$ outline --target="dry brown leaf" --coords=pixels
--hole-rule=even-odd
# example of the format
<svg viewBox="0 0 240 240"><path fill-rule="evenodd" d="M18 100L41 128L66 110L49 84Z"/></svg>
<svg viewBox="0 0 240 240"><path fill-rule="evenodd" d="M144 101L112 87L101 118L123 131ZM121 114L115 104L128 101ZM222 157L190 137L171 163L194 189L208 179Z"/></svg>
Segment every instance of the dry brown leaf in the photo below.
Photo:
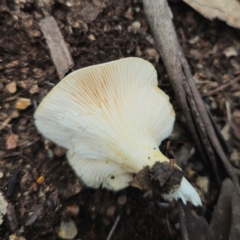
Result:
<svg viewBox="0 0 240 240"><path fill-rule="evenodd" d="M13 134L9 136L8 136L6 140L6 145L8 150L13 149L17 147L18 137L18 135L17 134Z"/></svg>
<svg viewBox="0 0 240 240"><path fill-rule="evenodd" d="M233 27L240 28L240 4L238 0L210 0L212 1L206 0L182 0L185 2L205 17L211 20L215 18L217 18L224 21L229 25Z"/></svg>

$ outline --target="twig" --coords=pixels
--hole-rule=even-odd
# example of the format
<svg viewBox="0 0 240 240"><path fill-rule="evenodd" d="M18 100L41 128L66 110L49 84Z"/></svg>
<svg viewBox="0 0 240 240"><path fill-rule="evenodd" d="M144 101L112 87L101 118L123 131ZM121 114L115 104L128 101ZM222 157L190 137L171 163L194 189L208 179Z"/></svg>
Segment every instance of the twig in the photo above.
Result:
<svg viewBox="0 0 240 240"><path fill-rule="evenodd" d="M226 83L208 92L202 95L205 97L206 96L215 95L213 94L218 94L219 92L220 91L221 91L228 87L229 86L233 85L234 84L239 81L240 81L240 75L238 76Z"/></svg>
<svg viewBox="0 0 240 240"><path fill-rule="evenodd" d="M118 224L121 218L121 214L119 214L116 219L112 228L111 229L111 230L106 240L110 240L114 232L115 231Z"/></svg>

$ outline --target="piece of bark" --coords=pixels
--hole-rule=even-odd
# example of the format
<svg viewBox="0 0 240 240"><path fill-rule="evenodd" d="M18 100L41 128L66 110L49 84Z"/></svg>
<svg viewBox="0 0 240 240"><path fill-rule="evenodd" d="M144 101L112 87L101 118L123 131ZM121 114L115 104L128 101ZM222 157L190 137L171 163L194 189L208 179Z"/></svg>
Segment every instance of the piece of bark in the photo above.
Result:
<svg viewBox="0 0 240 240"><path fill-rule="evenodd" d="M54 18L52 16L50 17L46 17L45 19L41 20L39 24L45 38L50 51L51 57L54 64L57 70L58 75L61 80L65 75L74 65L72 58L72 57L65 42L58 26Z"/></svg>

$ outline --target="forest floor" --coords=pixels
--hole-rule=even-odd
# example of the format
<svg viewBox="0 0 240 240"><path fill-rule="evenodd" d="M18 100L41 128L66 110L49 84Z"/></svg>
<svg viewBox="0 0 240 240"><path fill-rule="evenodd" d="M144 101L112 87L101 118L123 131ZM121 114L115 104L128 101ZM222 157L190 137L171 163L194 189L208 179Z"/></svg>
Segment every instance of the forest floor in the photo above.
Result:
<svg viewBox="0 0 240 240"><path fill-rule="evenodd" d="M200 159L182 116L160 56L155 49L153 37L143 10L142 2L138 0L98 0L88 1L60 0L36 1L32 0L10 1L0 0L0 191L5 197L11 180L14 192L9 194L7 200L11 207L0 226L0 240L7 240L11 234L16 233L28 240L58 239L59 226L71 218L77 227L77 236L73 239L92 240L106 239L117 217L121 214L121 218L112 238L116 240L129 239L147 240L164 239L181 239L178 210L174 202L170 207L160 203L165 201L161 199L155 199L141 191L131 187L116 193L102 189L94 190L85 187L67 163L64 150L50 142L46 142L34 126L34 102L39 103L59 80L44 37L38 23L48 15L54 16L73 59L74 65L73 70L130 56L140 57L150 61L157 69L160 87L171 97L171 101L177 114L177 123L173 133L161 148L166 155L173 157L185 171L187 177L200 194L203 204L201 215L210 221L218 193L211 169ZM171 0L169 3L173 13L175 27L185 55L188 60L198 88L217 125L233 149L231 160L235 166L240 167L240 83L236 82L221 90L217 89L240 74L240 30L227 26L224 22L216 20L210 22L180 0ZM18 104L29 105L25 110L16 109ZM28 99L25 103L20 103L22 97ZM43 181L38 177L44 177Z"/></svg>

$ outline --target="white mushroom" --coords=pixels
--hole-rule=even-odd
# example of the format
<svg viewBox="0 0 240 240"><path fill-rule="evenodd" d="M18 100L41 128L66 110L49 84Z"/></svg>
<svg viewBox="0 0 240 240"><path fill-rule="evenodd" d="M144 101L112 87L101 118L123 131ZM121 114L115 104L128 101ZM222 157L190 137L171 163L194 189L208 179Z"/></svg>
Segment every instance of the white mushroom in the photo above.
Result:
<svg viewBox="0 0 240 240"><path fill-rule="evenodd" d="M168 137L172 130L175 118L175 114L166 94L157 87L157 74L153 66L148 62L139 58L128 58L81 69L70 74L54 87L41 103L35 114L35 122L38 129L43 135L57 144L68 149L67 157L70 165L87 186L97 188L101 186L108 189L117 190L127 187L133 176L146 166L152 167L156 161L169 161L160 151L158 147L164 139ZM201 205L201 201L196 191L184 177L180 186L174 193L164 195L164 199L171 200L181 198L183 202L190 201L196 206Z"/></svg>

